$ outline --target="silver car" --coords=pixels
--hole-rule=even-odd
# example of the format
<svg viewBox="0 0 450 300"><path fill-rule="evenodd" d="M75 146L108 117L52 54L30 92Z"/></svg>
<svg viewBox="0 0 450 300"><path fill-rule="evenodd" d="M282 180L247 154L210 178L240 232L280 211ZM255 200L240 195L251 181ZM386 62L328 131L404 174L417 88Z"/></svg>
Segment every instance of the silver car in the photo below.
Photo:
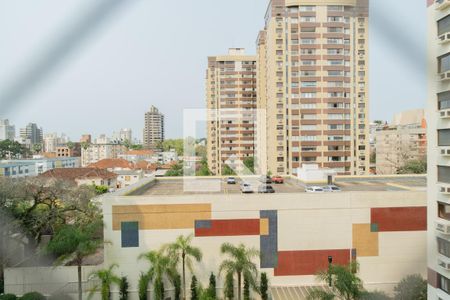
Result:
<svg viewBox="0 0 450 300"><path fill-rule="evenodd" d="M334 185L329 185L324 187L323 188L324 192L340 192L342 191L338 186Z"/></svg>
<svg viewBox="0 0 450 300"><path fill-rule="evenodd" d="M321 187L317 186L308 186L310 187L306 187L305 192L310 193L323 193L324 191L325 190Z"/></svg>
<svg viewBox="0 0 450 300"><path fill-rule="evenodd" d="M240 188L242 193L253 193L253 189L251 185L249 183L245 182L243 182L242 184L241 182Z"/></svg>

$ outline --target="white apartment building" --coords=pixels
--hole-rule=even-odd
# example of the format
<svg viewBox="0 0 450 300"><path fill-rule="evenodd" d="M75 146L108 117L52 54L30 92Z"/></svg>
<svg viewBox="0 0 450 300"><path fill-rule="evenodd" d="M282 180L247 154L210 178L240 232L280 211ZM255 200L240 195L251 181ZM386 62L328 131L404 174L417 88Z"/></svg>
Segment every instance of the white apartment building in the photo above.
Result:
<svg viewBox="0 0 450 300"><path fill-rule="evenodd" d="M157 149L158 143L164 141L165 137L164 136L164 116L155 106L151 106L150 110L145 113L145 121L143 133L143 144L145 148L150 149Z"/></svg>
<svg viewBox="0 0 450 300"><path fill-rule="evenodd" d="M59 137L57 133L48 133L50 134L45 134L43 140L44 152L50 152L54 153L56 152L58 147L65 145L69 142L69 138L64 134L62 134Z"/></svg>
<svg viewBox="0 0 450 300"><path fill-rule="evenodd" d="M104 144L91 144L86 148L82 147L81 152L81 165L84 167L97 162L104 159L113 159L117 158L122 154L126 152L125 146L118 144L102 143Z"/></svg>
<svg viewBox="0 0 450 300"><path fill-rule="evenodd" d="M427 105L428 133L428 234L428 300L445 300L450 299L450 0L427 0L428 36L427 40L429 61L428 70L428 101Z"/></svg>
<svg viewBox="0 0 450 300"><path fill-rule="evenodd" d="M11 124L10 123L8 119L0 119L0 141L5 140L9 140L13 141L15 138L15 126Z"/></svg>
<svg viewBox="0 0 450 300"><path fill-rule="evenodd" d="M37 176L45 172L53 169L62 168L76 168L80 167L80 159L76 157L68 157L48 158L38 157L40 158L17 160L6 160L0 161L0 177L9 177L13 178L30 177Z"/></svg>

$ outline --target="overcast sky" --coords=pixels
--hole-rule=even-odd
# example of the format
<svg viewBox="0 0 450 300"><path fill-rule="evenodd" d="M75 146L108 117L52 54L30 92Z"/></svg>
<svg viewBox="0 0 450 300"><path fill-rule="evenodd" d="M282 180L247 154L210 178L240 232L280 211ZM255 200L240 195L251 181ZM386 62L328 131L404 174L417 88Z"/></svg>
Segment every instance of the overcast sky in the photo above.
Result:
<svg viewBox="0 0 450 300"><path fill-rule="evenodd" d="M166 136L172 138L182 136L182 114L184 108L204 108L204 81L207 56L226 53L228 47L245 47L250 55L255 53L255 41L259 30L263 28L265 11L269 0L120 0L123 4L112 8L101 23L90 23L82 18L95 1L89 0L0 0L0 102L0 118L8 118L19 128L30 122L35 122L47 132L64 132L76 141L82 133L107 134L124 127L132 128L134 136L141 139L144 113L153 104L166 115ZM370 55L370 119L390 120L394 113L404 110L424 107L426 100L426 13L425 0L371 0ZM57 63L41 63L49 49L53 49L70 30L84 25L90 30L79 34L77 42L59 47ZM32 66L38 66L35 76L25 80L20 76ZM19 89L20 93L7 93L8 88L19 82L30 90ZM102 20L97 14L93 20Z"/></svg>

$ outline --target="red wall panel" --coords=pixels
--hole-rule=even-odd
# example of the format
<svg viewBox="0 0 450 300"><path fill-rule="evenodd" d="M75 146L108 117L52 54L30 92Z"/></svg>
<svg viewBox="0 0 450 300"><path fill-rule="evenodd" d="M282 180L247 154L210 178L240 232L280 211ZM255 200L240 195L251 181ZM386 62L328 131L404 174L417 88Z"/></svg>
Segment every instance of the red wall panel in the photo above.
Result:
<svg viewBox="0 0 450 300"><path fill-rule="evenodd" d="M402 207L398 208L371 208L371 224L377 224L379 232L400 231L427 231L427 207Z"/></svg>
<svg viewBox="0 0 450 300"><path fill-rule="evenodd" d="M195 236L199 237L206 236L230 236L253 235L260 235L260 219L238 219L234 220L210 220L211 224L209 228L195 228Z"/></svg>
<svg viewBox="0 0 450 300"><path fill-rule="evenodd" d="M331 249L329 250L315 250L293 251L282 251L278 252L278 265L274 272L275 276L284 276L307 275L315 275L320 271L328 268L328 256L333 256L333 264L337 264L344 265L350 263L351 249L339 249L335 250Z"/></svg>

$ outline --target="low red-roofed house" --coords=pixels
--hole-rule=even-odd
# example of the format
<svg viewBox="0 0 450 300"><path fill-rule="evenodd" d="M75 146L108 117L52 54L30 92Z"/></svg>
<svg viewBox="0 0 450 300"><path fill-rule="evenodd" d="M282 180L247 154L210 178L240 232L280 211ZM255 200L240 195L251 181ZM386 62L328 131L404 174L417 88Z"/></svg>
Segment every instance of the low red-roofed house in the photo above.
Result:
<svg viewBox="0 0 450 300"><path fill-rule="evenodd" d="M108 171L104 169L92 168L56 168L58 169L53 169L43 173L44 174L39 175L40 178L46 178L51 179L68 181L78 185L89 185L106 186L111 189L115 189L117 186L117 174Z"/></svg>

